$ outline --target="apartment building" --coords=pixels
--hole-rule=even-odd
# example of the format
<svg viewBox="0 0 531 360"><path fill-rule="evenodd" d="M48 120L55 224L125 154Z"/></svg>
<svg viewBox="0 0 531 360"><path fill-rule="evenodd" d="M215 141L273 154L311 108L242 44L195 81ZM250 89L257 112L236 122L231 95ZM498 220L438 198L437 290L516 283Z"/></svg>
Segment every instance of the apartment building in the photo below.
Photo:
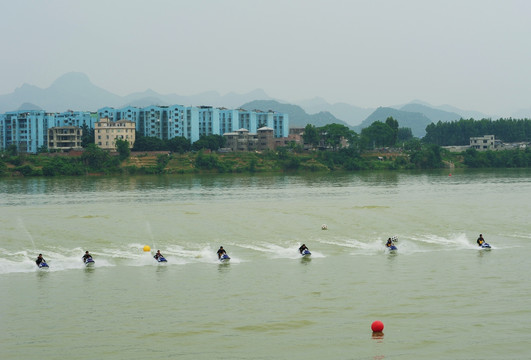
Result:
<svg viewBox="0 0 531 360"><path fill-rule="evenodd" d="M221 135L242 129L246 129L251 133L256 133L260 127L269 127L273 129L274 137L287 137L289 132L289 119L287 114L268 111L218 108L210 106L186 107L181 105L163 106L152 105L144 108L134 108L130 107L121 109L107 107L97 110L100 118L108 117L111 122L126 119L135 122L137 131L145 136L155 137L165 140L178 136L182 136L188 139L193 143L202 136L215 135Z"/></svg>
<svg viewBox="0 0 531 360"><path fill-rule="evenodd" d="M90 129L103 130L104 125L95 125L103 119L107 119L112 123L117 123L122 120L134 123L136 131L145 136L155 137L164 140L182 136L194 142L204 135L221 135L243 129L247 129L251 134L256 134L260 128L267 127L273 129L273 137L278 138L287 137L289 132L289 119L287 114L269 111L217 108L210 106L190 106L186 107L181 105L161 106L151 106L140 108L129 106L117 109L110 107L103 107L94 112L67 111L62 113L47 113L43 110L21 111L10 112L0 115L0 150L15 144L20 152L36 153L39 148L48 145L48 129L55 127L61 127L74 126L81 127L85 125ZM103 148L114 148L112 133L100 133L101 139L95 139L96 143L101 142ZM124 134L130 140L133 134Z"/></svg>
<svg viewBox="0 0 531 360"><path fill-rule="evenodd" d="M82 148L82 136L83 132L81 128L77 126L63 126L61 127L53 127L48 129L48 141L47 148L50 150L58 150L62 151L69 150L77 150Z"/></svg>
<svg viewBox="0 0 531 360"><path fill-rule="evenodd" d="M42 110L30 110L28 111L20 111L8 112L0 116L0 141L1 149L5 149L13 145L16 145L18 151L22 153L37 153L38 149L47 146L47 130L55 125L55 116Z"/></svg>
<svg viewBox="0 0 531 360"><path fill-rule="evenodd" d="M104 118L95 124L95 143L102 149L114 151L116 150L116 140L125 140L129 142L129 146L131 149L134 145L135 139L135 131L136 125L133 121L125 120L112 121L107 118Z"/></svg>
<svg viewBox="0 0 531 360"><path fill-rule="evenodd" d="M276 144L274 136L274 129L267 127L259 128L256 133L252 133L248 130L243 128L233 132L226 133L223 135L226 139L226 143L225 147L231 151L237 152L250 151L256 151L271 150L275 148Z"/></svg>

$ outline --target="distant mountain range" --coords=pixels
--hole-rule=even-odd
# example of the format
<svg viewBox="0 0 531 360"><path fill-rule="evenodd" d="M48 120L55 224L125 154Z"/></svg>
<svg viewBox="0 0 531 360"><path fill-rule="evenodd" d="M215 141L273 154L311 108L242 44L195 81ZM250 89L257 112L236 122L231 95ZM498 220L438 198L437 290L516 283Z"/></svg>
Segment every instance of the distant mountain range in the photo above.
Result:
<svg viewBox="0 0 531 360"><path fill-rule="evenodd" d="M308 113L313 114L325 111L330 113L337 118L353 126L358 125L372 113L376 109L372 108L363 108L344 103L340 103L330 104L323 99L318 97L311 99L302 101L295 103L298 105Z"/></svg>
<svg viewBox="0 0 531 360"><path fill-rule="evenodd" d="M88 111L95 111L100 108L107 106L119 108L126 106L134 106L143 107L151 105L168 105L179 104L187 106L193 106L206 105L231 108L235 108L245 102L259 99L272 100L263 90L257 90L244 94L229 93L223 96L216 92L206 92L196 95L184 96L173 94L162 95L152 90L121 96L114 94L93 84L84 73L72 72L59 77L49 88L42 89L32 85L25 84L10 94L0 95L0 113L18 110L28 110L36 108L40 108L50 112L61 112L69 110Z"/></svg>
<svg viewBox="0 0 531 360"><path fill-rule="evenodd" d="M119 96L93 84L84 73L72 72L59 77L50 87L43 89L26 83L9 94L0 95L0 113L18 110L44 110L50 112L61 112L69 110L86 111L93 111L106 106L118 108L126 106L144 107L151 105L169 105L178 104L186 106L208 105L217 107L253 109L266 111L272 110L289 114L291 127L303 127L307 124L321 126L331 123L337 123L350 127L359 133L364 128L376 121L385 121L390 115L398 121L400 126L411 128L414 136L424 137L426 126L433 122L458 120L462 118L482 119L492 117L480 112L459 109L449 105L436 106L417 100L407 104L387 107L371 108L363 108L344 103L331 104L318 97L292 104L268 96L263 90L259 89L244 94L230 93L223 95L213 91L187 96L172 94L160 94L150 89L125 96ZM519 118L531 118L531 108L521 110L513 116Z"/></svg>
<svg viewBox="0 0 531 360"><path fill-rule="evenodd" d="M424 114L419 112L412 112L399 110L388 107L381 107L377 109L366 119L361 124L354 128L356 132L360 133L362 129L369 126L376 121L384 122L388 117L392 117L398 121L399 127L404 127L411 128L413 136L421 138L425 135L425 130L426 126L435 121L433 121Z"/></svg>
<svg viewBox="0 0 531 360"><path fill-rule="evenodd" d="M311 124L317 127L323 126L327 124L336 123L352 128L349 124L335 117L330 113L326 111L323 111L316 114L307 114L299 105L284 104L274 100L255 100L241 105L241 108L251 110L257 110L266 111L271 110L288 114L289 118L289 127L304 127L308 124Z"/></svg>

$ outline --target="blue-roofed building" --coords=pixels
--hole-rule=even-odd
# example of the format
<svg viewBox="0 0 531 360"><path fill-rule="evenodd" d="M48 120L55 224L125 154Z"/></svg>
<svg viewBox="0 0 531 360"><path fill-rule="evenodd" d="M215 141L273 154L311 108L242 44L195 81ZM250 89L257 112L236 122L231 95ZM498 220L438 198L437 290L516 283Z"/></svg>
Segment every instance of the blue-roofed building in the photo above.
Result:
<svg viewBox="0 0 531 360"><path fill-rule="evenodd" d="M198 108L199 124L199 136L220 135L219 120L219 108L214 108L210 106L202 106Z"/></svg>
<svg viewBox="0 0 531 360"><path fill-rule="evenodd" d="M185 107L185 115L183 119L183 136L188 139L193 143L199 139L199 109L196 107Z"/></svg>
<svg viewBox="0 0 531 360"><path fill-rule="evenodd" d="M131 121L136 124L136 130L142 135L166 140L181 136L189 139L192 143L198 140L201 136L216 135L221 135L245 129L252 133L256 133L259 128L266 127L273 129L275 138L287 137L289 133L289 122L287 114L269 111L217 108L209 106L187 107L181 105L163 106L152 106L141 108L129 106L118 109L111 107L106 107L99 109L95 112L69 111L58 113L47 113L43 110L16 111L0 114L0 149L5 149L14 143L21 152L36 153L38 148L48 145L48 129L54 127L81 127L85 125L94 130L96 122L106 118L113 122L124 120Z"/></svg>
<svg viewBox="0 0 531 360"><path fill-rule="evenodd" d="M105 107L97 110L100 119L105 118L109 119L111 121L115 121L119 120L117 115L118 111L112 107Z"/></svg>
<svg viewBox="0 0 531 360"><path fill-rule="evenodd" d="M236 110L223 108L219 108L219 134L222 135L226 133L230 133L234 132L239 129L238 126L238 111Z"/></svg>
<svg viewBox="0 0 531 360"><path fill-rule="evenodd" d="M168 118L168 106L157 106L153 105L146 107L142 108L143 116L141 116L141 121L138 132L139 131L145 136L154 137L165 140L166 139L165 134L167 128Z"/></svg>
<svg viewBox="0 0 531 360"><path fill-rule="evenodd" d="M167 129L168 138L170 139L174 137L180 137L184 136L184 127L185 107L181 105L173 105L168 107L168 131Z"/></svg>
<svg viewBox="0 0 531 360"><path fill-rule="evenodd" d="M69 111L54 114L55 119L55 123L54 127L66 127L71 126L82 127L85 125L90 129L94 129L94 124L99 121L99 114L95 112L81 111L73 111L69 110Z"/></svg>
<svg viewBox="0 0 531 360"><path fill-rule="evenodd" d="M47 146L47 130L55 125L55 119L54 114L47 113L42 110L31 110L29 111L17 111L5 113L1 119L2 124L0 133L2 137L1 143L2 149L6 149L12 145L16 145L19 152L24 153L37 153L38 149Z"/></svg>

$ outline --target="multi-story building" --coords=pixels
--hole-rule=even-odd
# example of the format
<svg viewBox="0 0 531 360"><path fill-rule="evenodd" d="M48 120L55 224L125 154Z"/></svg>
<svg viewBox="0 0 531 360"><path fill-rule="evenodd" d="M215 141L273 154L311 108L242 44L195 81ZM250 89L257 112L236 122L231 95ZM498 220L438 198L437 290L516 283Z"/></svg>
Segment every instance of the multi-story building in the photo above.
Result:
<svg viewBox="0 0 531 360"><path fill-rule="evenodd" d="M168 123L167 130L168 138L170 139L174 137L179 137L184 136L185 116L185 107L181 105L173 105L168 107Z"/></svg>
<svg viewBox="0 0 531 360"><path fill-rule="evenodd" d="M0 128L0 134L2 138L0 142L4 150L12 145L16 146L18 151L24 153L37 153L38 149L47 146L47 132L50 127L54 126L55 122L54 114L47 113L42 110L32 110L28 111L17 111L5 113L0 119L1 123Z"/></svg>
<svg viewBox="0 0 531 360"><path fill-rule="evenodd" d="M118 110L111 107L105 107L97 110L97 112L100 119L106 118L110 120L111 121L116 121L121 119L118 117L119 112Z"/></svg>
<svg viewBox="0 0 531 360"><path fill-rule="evenodd" d="M116 150L116 139L128 141L130 149L133 147L135 140L135 129L136 125L133 121L125 120L119 120L115 122L111 121L107 118L104 118L95 124L95 142L100 148L108 150Z"/></svg>
<svg viewBox="0 0 531 360"><path fill-rule="evenodd" d="M47 146L49 150L73 150L82 148L82 128L75 126L63 126L59 127L52 127L48 129L48 141Z"/></svg>
<svg viewBox="0 0 531 360"><path fill-rule="evenodd" d="M99 117L98 113L94 112L85 112L68 110L68 111L62 113L58 113L54 114L55 119L54 124L55 127L73 126L77 127L81 127L86 126L90 129L93 129L96 122L99 121Z"/></svg>
<svg viewBox="0 0 531 360"><path fill-rule="evenodd" d="M275 148L274 129L267 127L259 128L256 133L252 133L248 130L243 128L233 132L226 133L223 135L226 139L226 143L225 147L235 152L248 151L257 151L270 150Z"/></svg>
<svg viewBox="0 0 531 360"><path fill-rule="evenodd" d="M140 134L165 140L181 136L189 139L192 143L198 140L202 135L221 135L244 129L255 135L261 127L267 127L273 129L273 137L278 138L288 137L289 128L289 120L286 114L269 111L217 108L209 106L187 107L181 105L163 106L153 106L139 108L130 106L118 109L107 107L102 108L95 112L68 111L61 113L47 113L41 110L37 111L19 111L6 113L0 116L0 149L4 149L13 144L22 152L37 152L37 149L48 144L48 129L54 127L74 126L81 127L85 125L94 130L98 128L96 124L102 119L107 119L111 122L128 121L135 123L135 128ZM104 143L108 139L100 139Z"/></svg>
<svg viewBox="0 0 531 360"><path fill-rule="evenodd" d="M475 148L475 149L480 151L491 150L495 148L495 136L493 135L485 135L481 137L470 137L470 147Z"/></svg>
<svg viewBox="0 0 531 360"><path fill-rule="evenodd" d="M238 129L238 111L230 109L223 108L219 108L219 133L222 134L234 132Z"/></svg>

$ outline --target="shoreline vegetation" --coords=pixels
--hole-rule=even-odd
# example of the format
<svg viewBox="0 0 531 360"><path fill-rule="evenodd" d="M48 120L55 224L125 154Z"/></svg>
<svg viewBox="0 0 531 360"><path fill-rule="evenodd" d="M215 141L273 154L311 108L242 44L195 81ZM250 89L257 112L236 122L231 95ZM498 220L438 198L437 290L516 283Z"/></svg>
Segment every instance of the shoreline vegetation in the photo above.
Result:
<svg viewBox="0 0 531 360"><path fill-rule="evenodd" d="M228 152L225 147L226 139L220 135L203 135L192 144L188 138L176 137L166 140L136 134L132 153L127 140L115 139L117 151L112 153L97 146L93 129L83 126L82 151L70 151L65 153L51 152L44 146L38 149L37 154L19 153L17 145L12 143L6 150L0 152L0 177L122 175L163 174L256 173L305 172L349 172L367 170L394 170L476 168L531 168L531 149L529 145L531 130L531 119L501 119L494 121L487 119L476 121L472 119L433 124L426 127L426 136L422 139L414 138L410 128L400 128L397 120L389 116L384 122L376 121L366 128L362 129L359 135L347 127L339 124L329 124L319 127L307 123L301 136L303 141L291 141L286 145L273 150ZM452 152L442 147L468 144L471 138L482 134L493 134L509 143L520 143L519 147L481 151L471 147L461 152Z"/></svg>
<svg viewBox="0 0 531 360"><path fill-rule="evenodd" d="M286 148L261 152L236 152L222 153L200 150L196 152L174 153L168 151L123 153L123 152L110 153L95 146L87 147L83 152L59 153L21 154L0 153L0 177L77 176L165 174L268 173L299 172L349 172L365 170L394 170L476 168L531 168L531 152L530 148L510 150L480 151L470 149L457 154L432 144L408 150L388 148L363 152L350 148L336 150L298 151Z"/></svg>

